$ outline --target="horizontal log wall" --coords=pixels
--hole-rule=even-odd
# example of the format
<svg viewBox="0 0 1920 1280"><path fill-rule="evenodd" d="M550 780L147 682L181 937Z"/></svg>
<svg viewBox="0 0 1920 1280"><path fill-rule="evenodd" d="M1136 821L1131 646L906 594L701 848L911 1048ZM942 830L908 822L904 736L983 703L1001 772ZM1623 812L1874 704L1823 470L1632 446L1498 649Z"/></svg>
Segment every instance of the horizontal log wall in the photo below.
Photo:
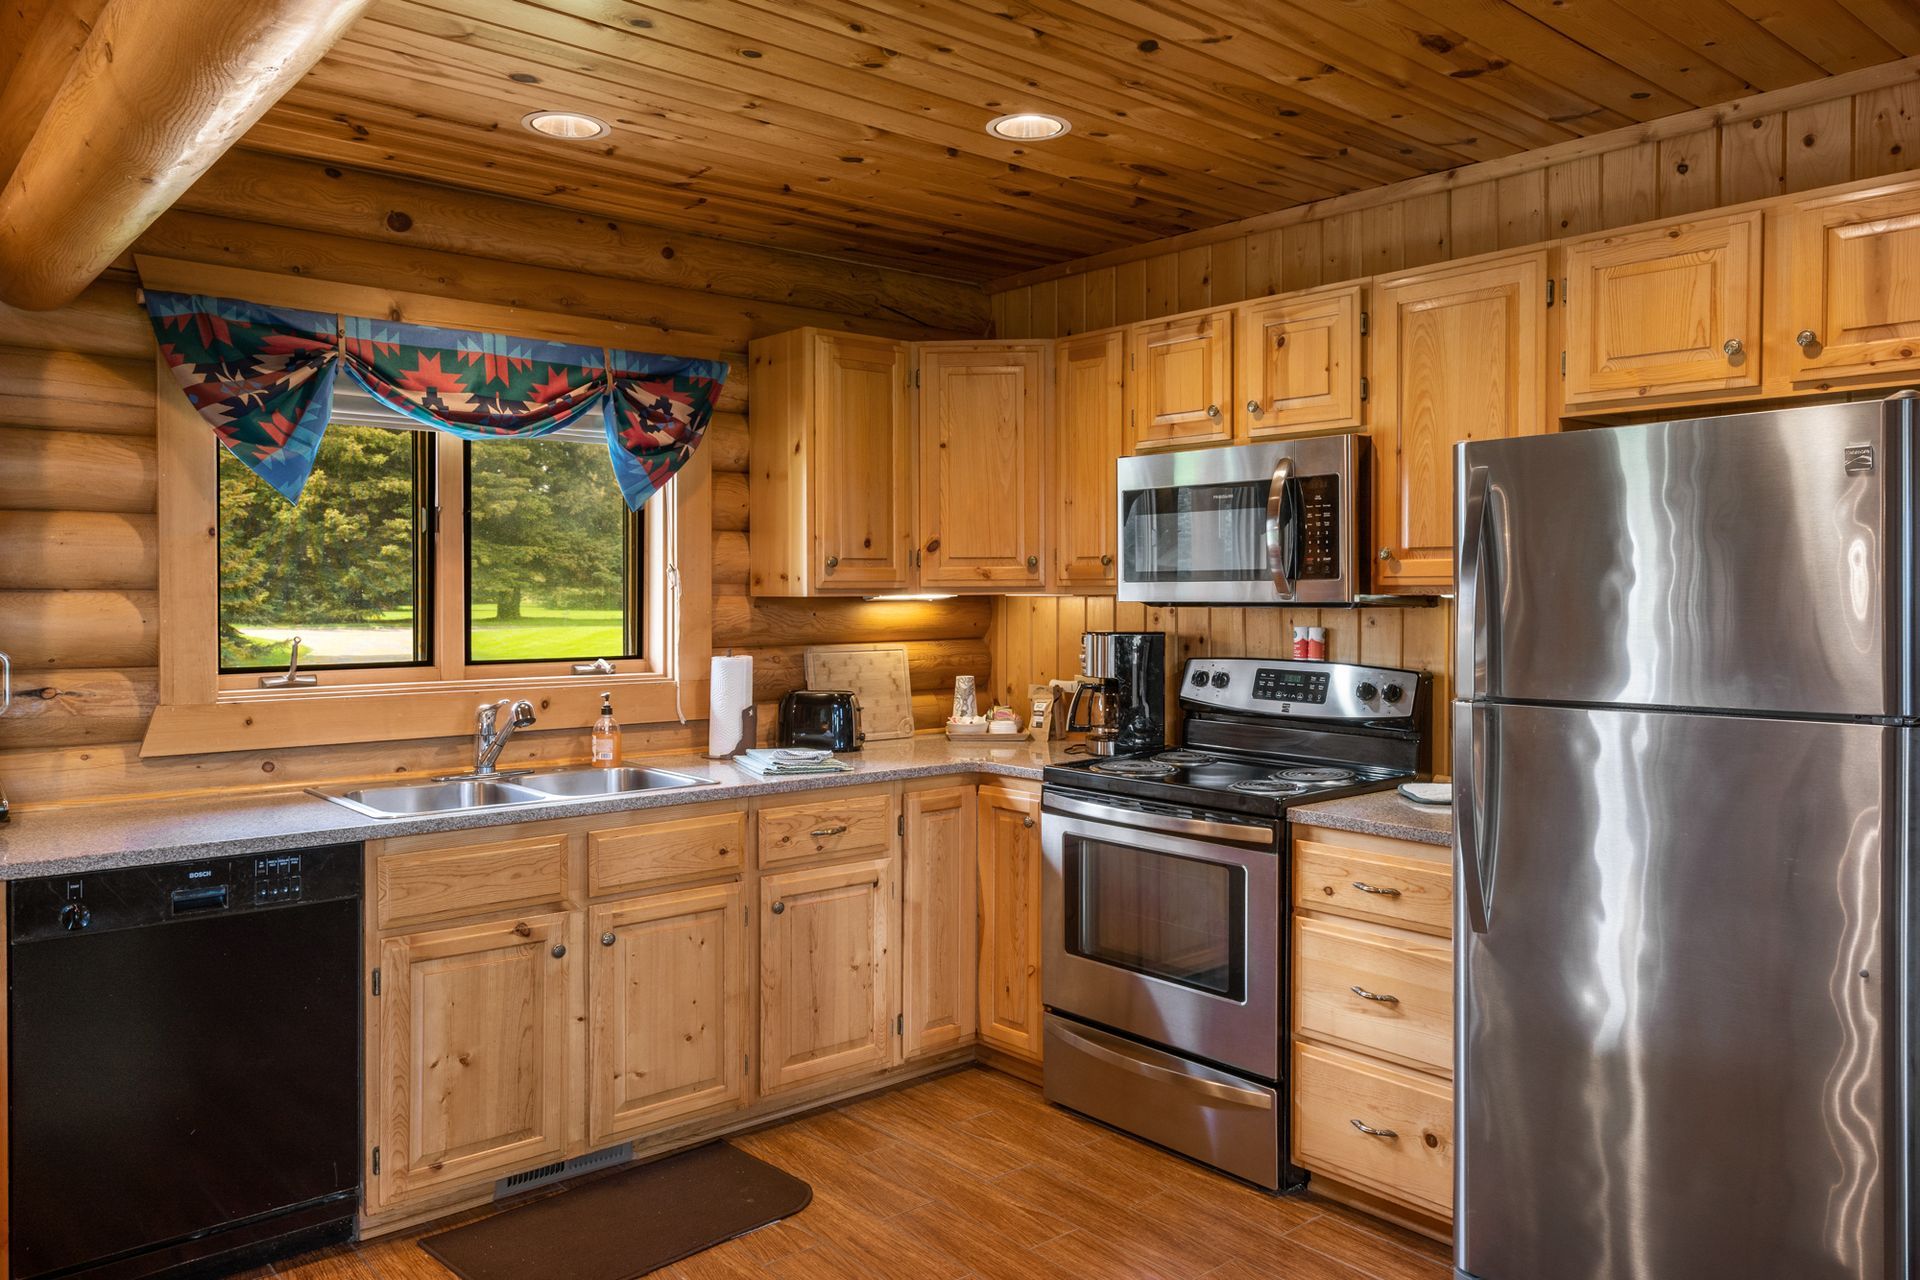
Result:
<svg viewBox="0 0 1920 1280"><path fill-rule="evenodd" d="M520 204L417 185L277 162L254 166L243 157L224 163L232 188L198 193L158 224L137 251L190 261L275 270L473 302L566 311L649 326L664 352L731 355L733 372L704 444L713 461L714 647L754 656L763 733L771 734L778 697L802 684L805 645L900 640L908 649L917 723L938 726L954 675L988 676L989 602L750 601L745 592L748 551L747 446L751 392L741 349L747 339L804 322L913 337L981 331L987 314L985 296L962 285L710 241L664 238ZM471 756L468 738L144 760L137 753L158 696L157 510L153 344L130 271L117 271L61 311L28 314L0 306L0 649L14 658L15 708L0 719L0 782L18 805L233 788L294 788L319 782L461 767ZM584 755L584 725L518 734L505 755L512 764L575 759ZM627 726L630 751L705 749L705 706L687 706L689 723ZM247 222L229 214L275 216L258 190L269 179L312 184L282 212L290 227Z"/></svg>
<svg viewBox="0 0 1920 1280"><path fill-rule="evenodd" d="M1812 88L1797 90L1798 104L1769 111L1763 96L1705 114L1698 127L1680 133L1656 126L1611 134L1540 154L1521 155L1277 215L1242 230L1227 228L1051 271L1026 273L1035 282L997 292L992 299L998 337L1055 337L1386 272L1910 169L1920 158L1920 84L1908 71L1903 81L1823 101L1806 100ZM1325 625L1331 657L1425 669L1433 673L1435 768L1447 770L1453 602L1426 609L1374 608L1352 610L1142 609L1110 602L1009 598L996 614L991 643L997 697L1009 700L1035 681L1074 674L1082 629L1156 629L1169 635L1169 664L1200 654L1278 655L1287 651L1293 625Z"/></svg>

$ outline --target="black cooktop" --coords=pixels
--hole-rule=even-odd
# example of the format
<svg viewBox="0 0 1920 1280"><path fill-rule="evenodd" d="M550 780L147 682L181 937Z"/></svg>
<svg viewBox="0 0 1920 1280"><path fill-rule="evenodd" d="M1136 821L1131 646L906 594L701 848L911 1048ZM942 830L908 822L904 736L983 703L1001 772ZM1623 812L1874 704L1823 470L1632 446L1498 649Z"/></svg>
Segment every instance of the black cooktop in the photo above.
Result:
<svg viewBox="0 0 1920 1280"><path fill-rule="evenodd" d="M1045 785L1206 810L1261 816L1277 816L1291 805L1383 790L1415 776L1414 771L1296 756L1247 755L1177 747L1130 755L1082 760L1046 767L1042 778Z"/></svg>

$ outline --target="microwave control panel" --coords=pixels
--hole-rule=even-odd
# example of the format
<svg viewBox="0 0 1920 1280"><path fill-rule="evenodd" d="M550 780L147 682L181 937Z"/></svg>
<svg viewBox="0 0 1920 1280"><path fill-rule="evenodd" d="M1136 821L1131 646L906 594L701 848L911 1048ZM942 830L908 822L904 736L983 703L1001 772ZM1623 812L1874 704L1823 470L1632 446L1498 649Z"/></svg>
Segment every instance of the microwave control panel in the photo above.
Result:
<svg viewBox="0 0 1920 1280"><path fill-rule="evenodd" d="M1302 476L1297 482L1301 503L1301 556L1299 577L1309 579L1334 579L1339 577L1339 478L1333 475Z"/></svg>

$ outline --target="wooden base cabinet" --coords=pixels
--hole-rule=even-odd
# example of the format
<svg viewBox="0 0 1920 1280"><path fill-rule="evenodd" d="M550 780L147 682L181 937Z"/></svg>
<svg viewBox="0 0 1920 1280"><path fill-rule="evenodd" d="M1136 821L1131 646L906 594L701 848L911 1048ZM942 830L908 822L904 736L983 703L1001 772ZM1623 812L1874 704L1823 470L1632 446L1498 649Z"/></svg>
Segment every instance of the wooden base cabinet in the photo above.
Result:
<svg viewBox="0 0 1920 1280"><path fill-rule="evenodd" d="M745 1037L750 997L745 895L739 882L648 895L596 907L589 912L589 1144L594 1147L610 1145L674 1119L711 1110L738 1107L746 1103Z"/></svg>
<svg viewBox="0 0 1920 1280"><path fill-rule="evenodd" d="M1040 795L1037 787L982 785L979 790L979 891L980 895L979 1036L984 1044L1035 1063L1042 1058L1041 952L1043 855L1040 839Z"/></svg>
<svg viewBox="0 0 1920 1280"><path fill-rule="evenodd" d="M572 1042L580 991L578 916L555 912L388 938L381 946L379 1114L369 1118L378 1135L379 1203L397 1202L426 1193L489 1181L509 1171L564 1156L576 1091Z"/></svg>
<svg viewBox="0 0 1920 1280"><path fill-rule="evenodd" d="M977 914L976 794L973 785L908 790L904 797L902 948L902 1050L907 1061L962 1046L975 1040L977 1017Z"/></svg>

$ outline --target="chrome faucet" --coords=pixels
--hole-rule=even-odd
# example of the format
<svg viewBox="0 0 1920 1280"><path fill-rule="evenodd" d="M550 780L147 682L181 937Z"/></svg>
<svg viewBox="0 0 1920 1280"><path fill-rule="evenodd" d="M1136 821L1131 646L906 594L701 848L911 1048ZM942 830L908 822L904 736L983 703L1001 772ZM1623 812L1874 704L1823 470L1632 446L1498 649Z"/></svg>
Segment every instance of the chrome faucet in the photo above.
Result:
<svg viewBox="0 0 1920 1280"><path fill-rule="evenodd" d="M515 730L533 725L536 717L530 701L503 699L495 703L481 705L477 710L477 725L473 776L490 776L496 773L496 763L502 750ZM504 724L496 724L502 709L510 709L510 716Z"/></svg>

